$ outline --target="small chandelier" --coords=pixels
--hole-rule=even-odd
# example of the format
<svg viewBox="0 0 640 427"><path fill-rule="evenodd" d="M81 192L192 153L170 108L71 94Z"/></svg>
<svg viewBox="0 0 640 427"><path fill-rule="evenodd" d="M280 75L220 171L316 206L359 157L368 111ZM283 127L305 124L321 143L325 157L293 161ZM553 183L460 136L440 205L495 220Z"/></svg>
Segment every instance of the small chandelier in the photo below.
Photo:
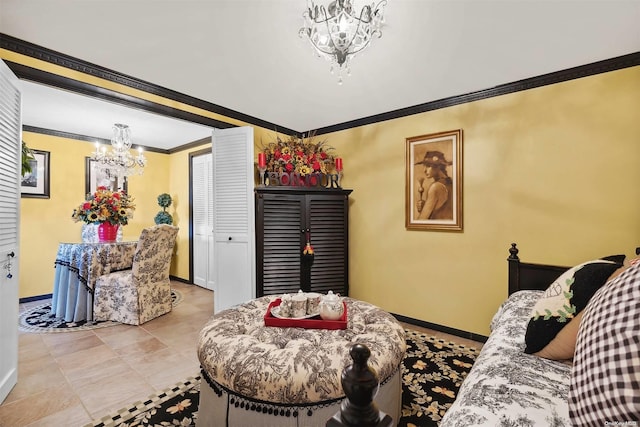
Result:
<svg viewBox="0 0 640 427"><path fill-rule="evenodd" d="M378 3L364 6L357 15L352 0L337 0L330 2L327 8L316 5L310 0L308 9L303 13L304 25L299 32L300 37L307 37L317 52L318 56L322 56L332 63L331 72L338 66L338 83L342 85L342 70L346 69L347 75L350 75L349 60L356 54L368 46L374 36L381 37L381 29L384 22L383 17L383 8L386 4L386 0L382 0Z"/></svg>
<svg viewBox="0 0 640 427"><path fill-rule="evenodd" d="M91 159L96 161L96 168L105 172L108 177L116 177L122 181L126 176L137 175L142 175L147 161L145 157L142 153L142 148L138 146L138 155L134 157L130 152L132 144L131 139L131 131L128 125L115 123L113 127L113 136L111 140L111 151L107 151L107 148L96 142L96 150L91 154Z"/></svg>

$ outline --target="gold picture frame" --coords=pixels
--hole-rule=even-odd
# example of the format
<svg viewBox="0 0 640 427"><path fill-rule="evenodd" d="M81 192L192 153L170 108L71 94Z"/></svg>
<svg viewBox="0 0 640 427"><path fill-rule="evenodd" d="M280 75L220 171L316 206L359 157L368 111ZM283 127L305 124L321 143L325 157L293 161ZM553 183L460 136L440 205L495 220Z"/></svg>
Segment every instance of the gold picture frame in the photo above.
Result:
<svg viewBox="0 0 640 427"><path fill-rule="evenodd" d="M463 231L463 195L462 191L463 165L463 146L462 129L406 138L406 148L405 227L410 230Z"/></svg>

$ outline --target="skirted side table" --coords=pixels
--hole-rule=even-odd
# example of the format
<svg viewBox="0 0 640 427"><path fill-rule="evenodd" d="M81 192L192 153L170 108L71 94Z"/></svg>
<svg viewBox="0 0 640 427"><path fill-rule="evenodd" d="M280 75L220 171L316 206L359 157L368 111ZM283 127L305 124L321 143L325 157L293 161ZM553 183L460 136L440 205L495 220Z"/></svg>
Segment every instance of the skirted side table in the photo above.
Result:
<svg viewBox="0 0 640 427"><path fill-rule="evenodd" d="M401 407L401 376L400 367L406 348L404 329L390 314L371 304L346 297L348 328L341 330L265 327L263 317L271 301L280 295L268 295L215 314L202 329L199 336L198 353L203 375L197 425L201 427L210 426L287 426L324 427L329 419L338 411L345 396L340 379L343 369L353 363L349 351L355 343L365 344L372 351L368 363L377 373L380 385L374 400L380 410L399 420Z"/></svg>

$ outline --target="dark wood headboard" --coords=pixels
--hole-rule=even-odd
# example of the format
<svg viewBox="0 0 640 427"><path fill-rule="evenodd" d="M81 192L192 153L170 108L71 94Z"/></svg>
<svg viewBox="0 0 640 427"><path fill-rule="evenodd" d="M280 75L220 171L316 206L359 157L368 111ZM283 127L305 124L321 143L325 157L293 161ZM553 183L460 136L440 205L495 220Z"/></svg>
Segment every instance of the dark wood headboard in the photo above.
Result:
<svg viewBox="0 0 640 427"><path fill-rule="evenodd" d="M528 263L521 262L518 256L519 249L516 247L516 243L512 243L509 250L508 265L508 289L509 295L519 290L546 290L550 284L570 267ZM640 255L640 246L635 249L636 255Z"/></svg>
<svg viewBox="0 0 640 427"><path fill-rule="evenodd" d="M520 290L546 290L550 284L570 267L528 263L521 262L518 256L519 251L514 242L509 250L508 265L508 289L509 295Z"/></svg>

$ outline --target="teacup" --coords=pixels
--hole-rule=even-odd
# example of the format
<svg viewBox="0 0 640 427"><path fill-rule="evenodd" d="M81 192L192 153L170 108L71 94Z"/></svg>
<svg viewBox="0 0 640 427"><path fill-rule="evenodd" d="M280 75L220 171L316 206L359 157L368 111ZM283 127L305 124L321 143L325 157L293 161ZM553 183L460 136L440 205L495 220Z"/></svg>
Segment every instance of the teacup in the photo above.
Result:
<svg viewBox="0 0 640 427"><path fill-rule="evenodd" d="M292 303L291 296L288 294L284 294L281 298L281 302L279 306L279 310L278 312L279 316L284 317L288 317L286 318L292 317Z"/></svg>
<svg viewBox="0 0 640 427"><path fill-rule="evenodd" d="M309 315L314 315L318 314L319 310L319 304L321 300L322 296L322 295L318 293L310 292L311 293L306 293L307 303L307 310L306 314Z"/></svg>
<svg viewBox="0 0 640 427"><path fill-rule="evenodd" d="M292 317L296 318L303 317L307 314L307 299L306 295L302 293L299 293L291 297L292 311Z"/></svg>

